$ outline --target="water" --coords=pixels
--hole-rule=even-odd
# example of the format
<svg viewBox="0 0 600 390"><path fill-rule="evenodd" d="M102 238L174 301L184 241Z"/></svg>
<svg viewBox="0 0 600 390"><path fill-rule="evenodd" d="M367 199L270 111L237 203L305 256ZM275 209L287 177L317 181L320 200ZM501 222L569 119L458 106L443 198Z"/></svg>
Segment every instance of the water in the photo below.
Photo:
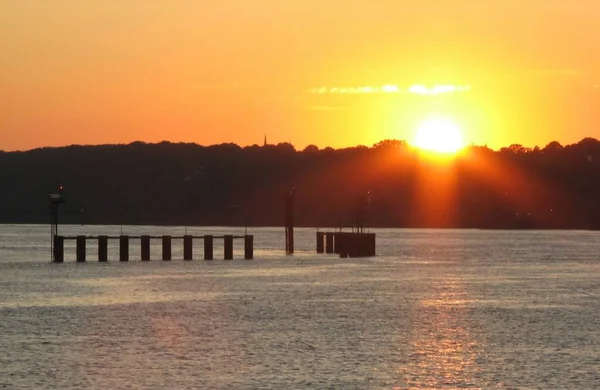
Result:
<svg viewBox="0 0 600 390"><path fill-rule="evenodd" d="M74 248L68 246L65 264L49 264L49 227L0 225L0 388L173 389L369 389L422 388L600 388L600 233L575 231L512 231L378 230L378 258L346 259L314 254L314 229L300 229L297 233L297 248L306 249L291 257L283 255L283 228L248 229L256 241L255 260L139 262L139 246L131 248L132 262L118 263L116 244L109 251L112 261L104 263L93 262L95 246L90 244L87 264L74 263ZM120 234L121 226L72 226L60 228L64 234ZM122 230L130 234L183 234L185 228L127 227ZM244 233L240 228L189 229L188 233ZM180 245L174 243L173 258L182 258ZM236 244L235 257L243 259L241 244ZM161 256L158 244L151 249L153 258ZM220 244L214 258L223 258Z"/></svg>

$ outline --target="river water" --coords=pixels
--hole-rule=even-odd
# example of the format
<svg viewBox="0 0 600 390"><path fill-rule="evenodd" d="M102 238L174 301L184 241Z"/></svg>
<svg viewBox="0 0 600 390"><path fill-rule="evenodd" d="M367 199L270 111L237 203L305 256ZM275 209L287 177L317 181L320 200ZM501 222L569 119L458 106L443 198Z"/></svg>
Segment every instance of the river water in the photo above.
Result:
<svg viewBox="0 0 600 390"><path fill-rule="evenodd" d="M243 260L243 244L236 242L235 261L139 261L139 246L131 246L132 262L116 262L118 247L109 243L109 263L94 262L95 245L89 244L87 264L74 263L75 249L68 243L65 264L49 263L49 227L40 225L0 225L0 388L15 389L74 388L97 389L351 389L454 388L510 388L583 389L600 388L600 233L577 231L373 230L377 233L378 257L363 259L343 259L315 253L315 229L297 229L296 236L297 253L291 257L283 254L283 228L250 228L247 233L255 235L255 260ZM184 234L185 227L60 226L63 234ZM188 228L187 233L244 234L241 228ZM173 259L182 258L180 244L173 243ZM222 259L222 243L215 242L215 259ZM161 258L158 241L152 248L153 259ZM194 251L201 256L201 245Z"/></svg>

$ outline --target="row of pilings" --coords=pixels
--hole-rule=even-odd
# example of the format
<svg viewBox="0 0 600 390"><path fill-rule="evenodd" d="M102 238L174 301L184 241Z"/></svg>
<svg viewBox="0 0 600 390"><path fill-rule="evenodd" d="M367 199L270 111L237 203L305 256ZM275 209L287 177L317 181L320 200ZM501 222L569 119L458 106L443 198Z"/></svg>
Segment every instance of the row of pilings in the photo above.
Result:
<svg viewBox="0 0 600 390"><path fill-rule="evenodd" d="M354 232L316 232L316 245L317 253L332 253L339 254L341 258L350 257L368 257L376 255L376 237L375 233Z"/></svg>
<svg viewBox="0 0 600 390"><path fill-rule="evenodd" d="M117 236L102 235L98 236L63 236L55 235L53 239L53 261L59 263L64 262L65 241L73 239L76 243L76 262L86 262L88 241L96 242L98 247L98 261L103 262L108 261L108 242L114 240L119 242L119 261L130 261L130 240L140 240L141 252L141 261L150 261L150 244L152 239L160 239L162 246L162 260L172 260L172 240L183 240L183 260L193 260L194 240L199 239L203 241L203 260L213 260L214 244L215 239L223 239L224 260L233 260L233 244L235 239L244 239L244 259L253 259L254 253L254 235L236 236L232 235L216 236L211 235L197 236L190 235L178 236L171 236L167 235L157 236L144 235L138 236L121 235Z"/></svg>

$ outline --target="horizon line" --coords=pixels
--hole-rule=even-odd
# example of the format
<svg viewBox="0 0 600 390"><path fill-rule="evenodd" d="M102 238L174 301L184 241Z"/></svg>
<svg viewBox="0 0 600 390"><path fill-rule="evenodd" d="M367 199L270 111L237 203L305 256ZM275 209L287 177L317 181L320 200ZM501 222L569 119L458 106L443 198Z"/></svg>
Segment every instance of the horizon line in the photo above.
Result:
<svg viewBox="0 0 600 390"><path fill-rule="evenodd" d="M387 138L379 141L370 146L362 144L357 144L352 146L338 147L326 146L320 147L315 144L308 144L303 148L296 148L294 144L287 141L270 144L258 144L258 143L242 145L234 142L224 142L212 144L202 144L195 142L177 141L161 140L163 141L152 142L137 140L126 143L76 144L78 143L54 146L52 145L40 146L29 149L24 149L6 150L0 149L0 153L23 153L45 149L59 149L73 147L91 147L114 146L130 146L135 144L152 145L170 144L177 145L192 145L205 148L227 145L234 145L242 149L257 147L262 148L276 147L282 145L291 145L296 152L301 152L310 146L314 146L320 151L331 149L334 150L342 150L356 148L362 148L375 149L377 145L386 141L397 142L412 149L421 149L413 145L409 141L391 138ZM516 146L533 151L537 149L542 150L550 145L555 143L564 148L581 143L586 140L592 140L600 143L600 140L593 137L585 137L577 142L568 144L563 144L555 140L548 143L542 147L538 145L532 146L528 146L517 143L513 143L496 149L484 144L483 145L472 143L466 145L460 150L465 150L471 148L485 148L497 152L510 147Z"/></svg>

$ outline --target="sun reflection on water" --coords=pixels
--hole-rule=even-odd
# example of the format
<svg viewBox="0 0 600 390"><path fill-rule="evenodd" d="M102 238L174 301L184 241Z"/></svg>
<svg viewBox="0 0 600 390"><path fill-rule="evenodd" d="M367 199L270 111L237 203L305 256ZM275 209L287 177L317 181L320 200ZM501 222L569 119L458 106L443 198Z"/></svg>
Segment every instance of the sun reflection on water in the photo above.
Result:
<svg viewBox="0 0 600 390"><path fill-rule="evenodd" d="M434 288L434 296L420 301L417 310L409 342L411 352L408 365L402 369L405 379L405 383L411 386L425 386L435 388L453 386L460 387L471 386L479 382L483 369L477 364L477 358L481 347L471 335L469 329L470 320L467 306L469 300L463 284L456 280L449 280Z"/></svg>

